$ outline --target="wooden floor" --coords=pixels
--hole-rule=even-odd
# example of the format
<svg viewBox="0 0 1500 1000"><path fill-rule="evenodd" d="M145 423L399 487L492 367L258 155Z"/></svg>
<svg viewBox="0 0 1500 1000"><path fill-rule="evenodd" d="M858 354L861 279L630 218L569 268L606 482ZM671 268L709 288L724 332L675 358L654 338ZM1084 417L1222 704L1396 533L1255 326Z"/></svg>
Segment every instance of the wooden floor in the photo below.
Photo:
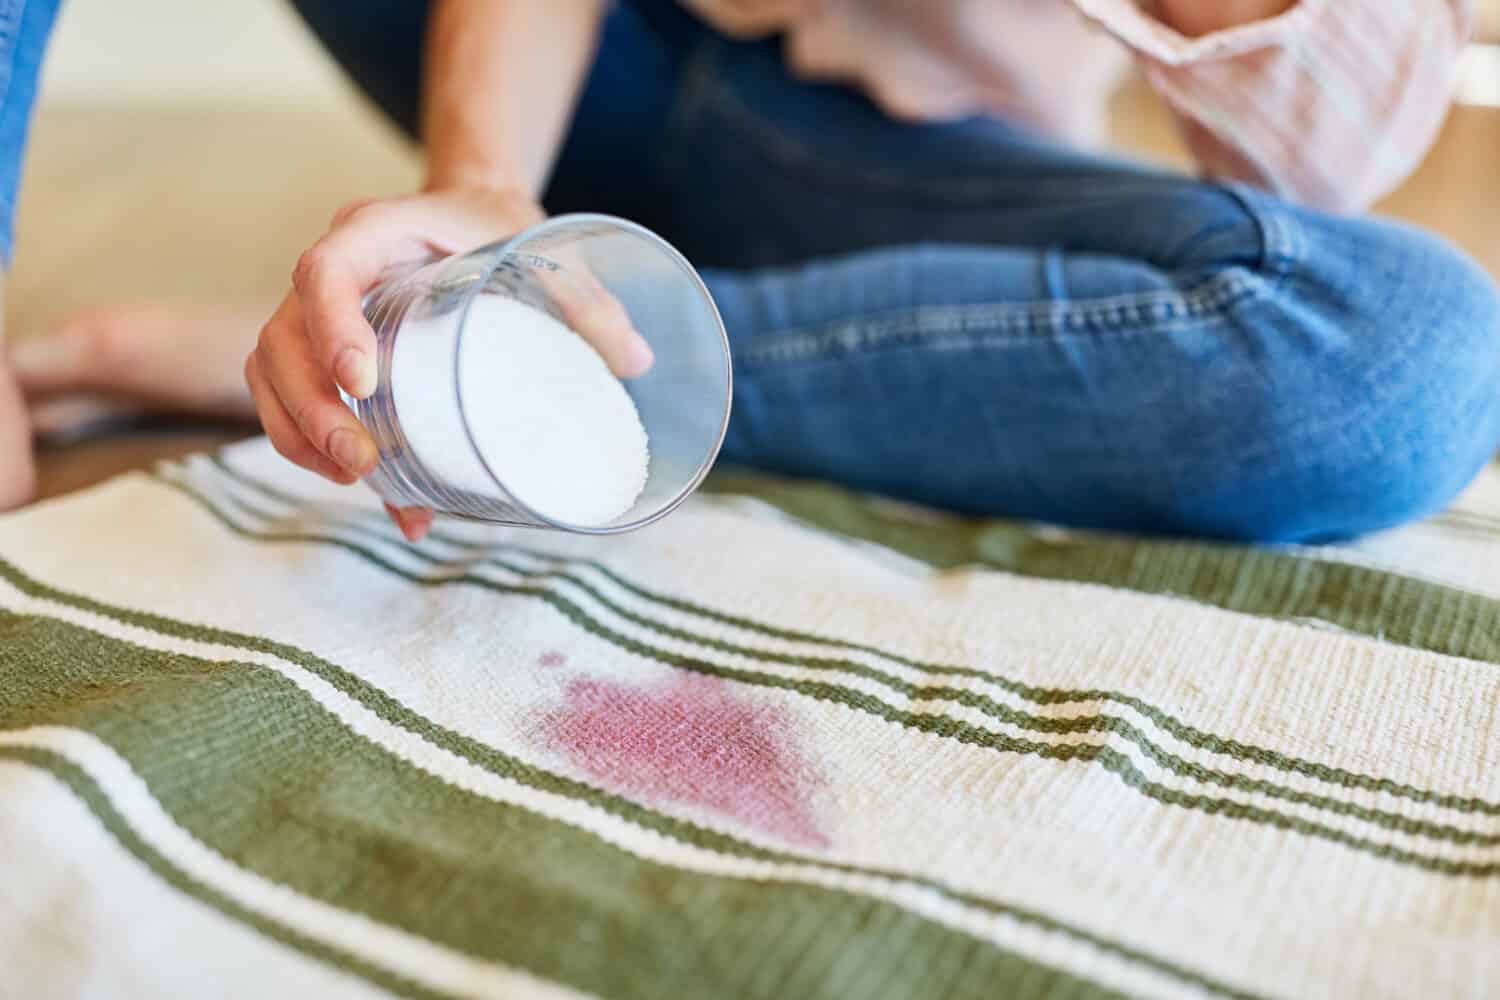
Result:
<svg viewBox="0 0 1500 1000"><path fill-rule="evenodd" d="M120 298L247 302L273 301L284 291L292 261L325 226L333 210L351 198L410 190L419 174L414 153L366 107L351 105L325 111L221 110L163 107L43 107L37 118L20 208L16 265L7 287L8 327L14 336L36 336L84 304ZM1451 114L1436 148L1407 184L1379 210L1431 227L1458 242L1500 279L1500 177L1493 165L1500 152L1500 109L1460 106ZM243 431L199 431L187 435L155 433L104 444L93 442L44 452L41 464L43 494L56 494L165 453L205 446ZM1120 146L1154 160L1183 162L1172 126L1148 94L1131 87L1117 102L1115 137Z"/></svg>
<svg viewBox="0 0 1500 1000"><path fill-rule="evenodd" d="M410 190L420 179L414 151L362 106L323 111L227 110L163 107L43 107L36 118L19 207L16 261L8 287L10 329L21 337L43 331L82 305L112 299L178 299L194 301L276 301L285 291L293 261L323 231L336 208L356 198Z"/></svg>

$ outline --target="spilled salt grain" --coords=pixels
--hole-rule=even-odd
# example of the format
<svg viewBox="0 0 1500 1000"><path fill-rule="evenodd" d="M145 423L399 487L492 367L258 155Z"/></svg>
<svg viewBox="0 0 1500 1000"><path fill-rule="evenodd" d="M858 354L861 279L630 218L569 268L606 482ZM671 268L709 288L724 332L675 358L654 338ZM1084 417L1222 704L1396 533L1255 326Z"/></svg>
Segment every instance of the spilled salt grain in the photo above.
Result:
<svg viewBox="0 0 1500 1000"><path fill-rule="evenodd" d="M480 294L471 304L461 344L451 317L405 322L393 346L390 380L393 404L408 446L425 469L455 489L504 500L485 468L485 462L516 499L549 519L582 526L604 525L628 511L645 487L649 465L648 437L632 399L589 343L551 315L506 297ZM473 448L456 404L453 382L455 348L461 351L456 369Z"/></svg>

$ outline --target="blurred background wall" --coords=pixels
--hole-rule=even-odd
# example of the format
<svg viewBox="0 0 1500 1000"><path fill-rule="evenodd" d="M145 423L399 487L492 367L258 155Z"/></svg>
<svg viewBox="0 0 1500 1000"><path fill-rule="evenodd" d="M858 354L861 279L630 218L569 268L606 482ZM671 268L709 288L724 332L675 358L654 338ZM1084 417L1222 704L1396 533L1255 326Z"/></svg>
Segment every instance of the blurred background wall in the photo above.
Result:
<svg viewBox="0 0 1500 1000"><path fill-rule="evenodd" d="M19 201L16 260L6 288L8 327L18 337L43 332L87 304L124 298L273 303L284 292L291 266L340 205L356 198L409 191L420 181L416 150L361 99L303 27L290 5L274 0L65 0L47 60Z"/></svg>
<svg viewBox="0 0 1500 1000"><path fill-rule="evenodd" d="M260 105L335 106L349 97L345 85L316 44L303 30L290 5L272 0L65 0L45 69L43 93L49 102L70 103L157 101L230 102Z"/></svg>

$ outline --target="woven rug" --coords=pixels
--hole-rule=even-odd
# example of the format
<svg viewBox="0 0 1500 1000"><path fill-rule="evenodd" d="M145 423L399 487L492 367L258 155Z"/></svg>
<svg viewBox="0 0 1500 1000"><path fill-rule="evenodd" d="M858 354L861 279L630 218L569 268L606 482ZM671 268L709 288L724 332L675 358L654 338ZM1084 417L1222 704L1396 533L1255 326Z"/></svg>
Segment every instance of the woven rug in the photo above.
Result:
<svg viewBox="0 0 1500 1000"><path fill-rule="evenodd" d="M0 519L0 996L293 996L714 997L1488 996L1500 991L1500 474L1490 470L1445 515L1347 548L1264 550L1079 534L1041 526L954 519L817 486L727 475L660 524L625 537L591 538L444 522L422 545L407 546L364 493L324 486L254 442L135 475Z"/></svg>

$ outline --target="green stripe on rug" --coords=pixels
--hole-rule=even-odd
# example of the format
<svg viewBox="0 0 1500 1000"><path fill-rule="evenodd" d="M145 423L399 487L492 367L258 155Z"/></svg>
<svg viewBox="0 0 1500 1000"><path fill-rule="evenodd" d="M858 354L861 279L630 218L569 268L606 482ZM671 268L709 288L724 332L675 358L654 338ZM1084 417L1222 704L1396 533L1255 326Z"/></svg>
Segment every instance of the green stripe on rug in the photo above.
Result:
<svg viewBox="0 0 1500 1000"><path fill-rule="evenodd" d="M814 856L767 848L654 811L632 800L601 791L585 783L540 769L492 747L431 721L338 666L298 648L261 637L178 621L151 613L118 607L44 584L0 558L0 576L28 596L83 610L163 636L210 643L272 655L318 676L384 720L417 735L486 771L540 790L583 801L620 818L679 841L740 858L804 865L840 873L872 876L926 889L966 906L994 914L1086 944L1108 954L1224 996L1240 995L1233 988L1191 969L1055 919L1037 911L955 889L937 881L904 873L828 861Z"/></svg>
<svg viewBox="0 0 1500 1000"><path fill-rule="evenodd" d="M1316 559L1271 549L1091 534L1056 539L1014 522L979 520L934 513L910 514L831 485L720 471L706 484L713 492L754 497L812 526L849 538L876 543L938 568L980 565L1030 577L1105 585L1144 593L1178 596L1227 610L1282 620L1318 620L1353 633L1419 649L1500 664L1500 600L1385 570Z"/></svg>
<svg viewBox="0 0 1500 1000"><path fill-rule="evenodd" d="M645 588L600 562L566 557L530 546L508 545L487 547L496 553L511 550L563 564L587 565L637 597L684 613L772 637L867 653L936 675L980 678L1040 706L1095 702L1129 707L1186 744L1242 762L1250 762L1317 779L1342 788L1374 791L1462 812L1500 816L1500 804L1476 797L1445 794L1380 777L1332 767L1204 731L1137 697L1106 689L1070 689L1029 685L985 670L920 661L867 645L830 639L732 615ZM1220 772L1209 772L1201 776L1208 781L1331 809L1401 831L1464 843L1488 843L1456 828L1415 824L1407 816L1334 803L1268 783L1233 775L1233 785L1219 779ZM884 682L890 675L842 658L782 656L693 635L664 624L653 624L656 630L740 654L807 667L844 670ZM233 481L278 502L307 509L306 502L234 468L214 454L212 464ZM352 520L341 522L350 529L381 542L401 544L391 532L367 528ZM570 574L558 573L612 609L619 608L586 582ZM264 521L278 516L254 506L229 490L236 503ZM438 531L431 537L473 551L473 543ZM443 562L418 547L405 547L411 554L440 566ZM354 513L384 524L381 514L344 509L339 514ZM491 557L485 561L519 572L513 565ZM995 528L1025 533L1021 526L991 524ZM847 493L848 498L872 508L876 505ZM1040 731L1057 724L1056 720L1043 720ZM1494 602L1493 614L1500 622L1500 602Z"/></svg>
<svg viewBox="0 0 1500 1000"><path fill-rule="evenodd" d="M1113 995L1093 983L995 947L876 899L814 886L710 876L639 858L575 827L459 789L355 735L296 686L270 669L151 650L53 619L4 614L0 628L6 651L6 682L0 689L0 727L65 726L90 731L122 755L181 827L233 863L304 894L479 957L512 965L604 996L624 998L706 995L827 997L990 996L1093 998Z"/></svg>
<svg viewBox="0 0 1500 1000"><path fill-rule="evenodd" d="M1324 839L1381 858L1448 876L1490 877L1500 873L1500 862L1465 862L1402 848L1282 812L1221 798L1185 792L1149 779L1128 756L1110 747L1090 744L1057 744L1004 736L942 715L907 712L865 692L826 682L786 678L741 668L723 666L656 647L617 632L586 613L581 607L544 585L506 585L466 571L431 578L402 568L370 549L341 538L302 531L283 532L243 527L206 497L183 483L164 477L162 482L182 491L232 531L257 541L325 544L340 548L387 572L422 586L471 585L509 596L525 596L545 601L581 628L623 650L663 664L740 683L789 691L860 710L906 727L989 749L1062 761L1095 762L1117 775L1125 785L1159 802ZM1202 767L1166 753L1121 719L1095 717L1095 729L1117 731L1134 742L1154 761L1195 779L1250 790L1316 806L1392 829L1462 844L1493 844L1497 837L1283 788L1264 781ZM251 511L263 521L268 515Z"/></svg>
<svg viewBox="0 0 1500 1000"><path fill-rule="evenodd" d="M0 758L28 765L48 772L68 787L90 810L95 817L122 847L167 884L276 941L399 995L435 1000L444 997L360 957L312 939L276 921L269 920L213 887L205 885L180 869L135 831L114 807L105 793L87 773L67 758L48 750L19 746L0 746ZM0 611L0 632L5 628L5 614Z"/></svg>

